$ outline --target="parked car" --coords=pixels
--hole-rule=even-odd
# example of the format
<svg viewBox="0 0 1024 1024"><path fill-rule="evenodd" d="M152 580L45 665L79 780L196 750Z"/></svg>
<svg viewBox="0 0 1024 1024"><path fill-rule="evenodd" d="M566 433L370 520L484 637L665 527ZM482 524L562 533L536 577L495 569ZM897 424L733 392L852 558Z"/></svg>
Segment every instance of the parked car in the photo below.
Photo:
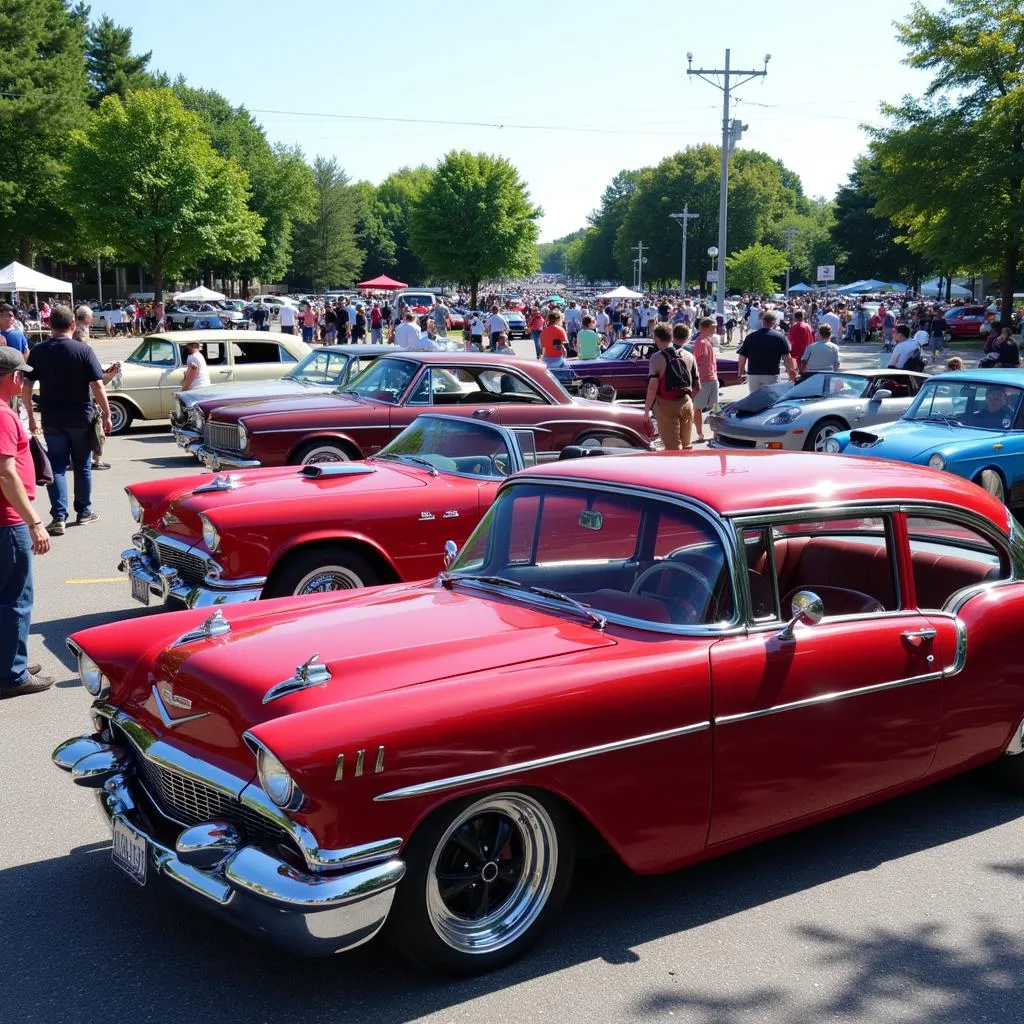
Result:
<svg viewBox="0 0 1024 1024"><path fill-rule="evenodd" d="M501 312L501 314L509 324L509 339L526 338L529 333L527 327L527 323L521 312L510 309L506 309Z"/></svg>
<svg viewBox="0 0 1024 1024"><path fill-rule="evenodd" d="M655 349L655 342L641 338L631 338L614 342L594 360L573 359L569 361L573 376L572 380L582 397L592 399L597 397L602 387L609 386L614 387L618 398L631 399L643 399L646 394L649 378L649 360ZM741 382L737 360L719 355L717 359L718 376L722 387L729 386Z"/></svg>
<svg viewBox="0 0 1024 1024"><path fill-rule="evenodd" d="M139 885L161 882L214 915L297 953L331 953L360 945L386 926L398 950L428 967L464 973L493 969L523 954L557 916L571 884L577 846L596 837L630 869L645 874L673 870L989 763L1024 794L1024 685L1006 645L1024 615L1024 539L1000 502L963 480L874 460L837 460L813 453L699 452L580 459L537 467L510 477L461 552L434 581L130 620L77 632L68 641L92 703L92 729L55 749L54 762L95 795L113 831L113 863ZM100 901L87 929L115 928L122 901Z"/></svg>
<svg viewBox="0 0 1024 1024"><path fill-rule="evenodd" d="M125 433L134 418L153 420L167 417L184 378L188 342L199 341L212 381L220 383L236 380L270 380L285 374L310 352L310 347L293 336L263 332L250 338L245 335L228 335L221 329L150 335L145 338L122 365L121 372L107 387L113 434Z"/></svg>
<svg viewBox="0 0 1024 1024"><path fill-rule="evenodd" d="M951 308L945 312L946 332L951 338L958 338L977 337L988 333L991 328L991 316L985 306L978 305Z"/></svg>
<svg viewBox="0 0 1024 1024"><path fill-rule="evenodd" d="M306 358L278 380L237 380L195 389L175 395L170 415L171 428L178 446L196 454L203 441L203 422L212 412L224 406L245 400L290 397L325 392L342 386L361 372L378 356L395 351L391 345L344 344L313 347Z"/></svg>
<svg viewBox="0 0 1024 1024"><path fill-rule="evenodd" d="M902 418L867 430L858 429L836 434L825 443L825 451L925 465L973 480L1001 501L1016 507L1024 502L1024 417L1022 375L1018 369L994 369L946 372L930 377Z"/></svg>
<svg viewBox="0 0 1024 1024"><path fill-rule="evenodd" d="M765 387L732 403L707 419L714 436L711 446L718 448L776 449L824 451L827 438L852 426L860 428L891 420L906 412L927 376L902 370L871 369L862 371L810 373L795 384L783 382Z"/></svg>
<svg viewBox="0 0 1024 1024"><path fill-rule="evenodd" d="M188 303L174 307L167 311L166 318L168 324L173 328L190 330L217 329L221 327L229 329L243 329L248 327L248 320L244 313L244 304L241 310L226 301Z"/></svg>
<svg viewBox="0 0 1024 1024"><path fill-rule="evenodd" d="M536 361L496 355L450 352L401 352L380 357L342 390L315 397L285 398L235 404L218 410L206 419L200 456L210 470L357 460L378 452L421 413L432 410L537 430L537 450L551 451L586 442L648 449L655 440L654 428L641 409L572 399L544 366Z"/></svg>
<svg viewBox="0 0 1024 1024"><path fill-rule="evenodd" d="M538 462L622 449L569 448L561 453L537 453L534 432L527 428L514 430L479 420L431 414L420 416L377 455L362 463L246 470L210 479L209 475L142 481L126 488L133 518L138 525L131 547L122 553L119 569L129 575L133 597L147 606L153 596L173 607L207 607L282 596L312 594L423 578L441 570L444 542L463 543L492 502L500 482L511 473Z"/></svg>

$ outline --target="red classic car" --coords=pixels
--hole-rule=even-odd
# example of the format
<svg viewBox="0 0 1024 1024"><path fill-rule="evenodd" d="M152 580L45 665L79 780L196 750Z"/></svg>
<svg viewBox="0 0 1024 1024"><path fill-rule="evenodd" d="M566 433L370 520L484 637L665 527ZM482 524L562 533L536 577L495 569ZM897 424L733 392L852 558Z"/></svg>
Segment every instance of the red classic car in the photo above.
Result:
<svg viewBox="0 0 1024 1024"><path fill-rule="evenodd" d="M960 307L954 307L946 311L943 316L946 322L946 332L951 339L977 337L989 332L992 322L992 316L983 305L971 305Z"/></svg>
<svg viewBox="0 0 1024 1024"><path fill-rule="evenodd" d="M614 342L594 360L571 359L570 365L581 396L588 399L595 399L604 385L614 387L618 398L644 399L649 379L649 360L655 349L654 341L641 338L631 338ZM743 378L739 377L737 359L718 355L717 366L719 382L724 387L740 383Z"/></svg>
<svg viewBox="0 0 1024 1024"><path fill-rule="evenodd" d="M333 952L359 945L387 925L398 948L421 963L462 973L490 969L521 954L557 914L571 882L577 840L598 837L630 868L643 874L671 870L920 786L985 762L998 762L1010 783L1024 792L1024 662L1010 638L1024 615L1024 541L1004 506L975 485L921 467L808 453L703 452L588 458L536 467L510 477L460 555L432 582L131 620L77 632L69 641L92 705L93 730L58 747L53 760L81 785L94 788L113 829L113 861L139 884L160 881L224 919L298 952Z"/></svg>
<svg viewBox="0 0 1024 1024"><path fill-rule="evenodd" d="M537 453L532 429L511 430L493 423L440 415L422 415L377 455L364 462L245 470L230 475L181 477L140 482L126 488L133 518L139 526L131 547L122 553L119 569L129 575L133 597L148 605L152 596L173 606L206 607L290 595L300 595L426 578L441 569L445 541L464 542L494 499L499 483L511 473L559 453ZM561 456L576 454L568 447Z"/></svg>
<svg viewBox="0 0 1024 1024"><path fill-rule="evenodd" d="M645 449L652 447L655 437L654 428L642 409L571 398L540 362L490 354L435 352L399 352L379 358L343 389L326 395L235 404L218 410L204 421L204 443L198 455L212 469L354 461L379 451L421 413L432 409L456 415L534 429L539 451L557 451L569 445L589 442Z"/></svg>

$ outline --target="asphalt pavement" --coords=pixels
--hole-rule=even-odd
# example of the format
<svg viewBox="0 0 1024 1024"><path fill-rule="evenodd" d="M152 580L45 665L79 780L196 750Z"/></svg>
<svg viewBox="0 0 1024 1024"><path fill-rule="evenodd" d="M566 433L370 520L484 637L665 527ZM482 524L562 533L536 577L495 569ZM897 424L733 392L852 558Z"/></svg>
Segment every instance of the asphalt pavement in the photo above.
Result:
<svg viewBox="0 0 1024 1024"><path fill-rule="evenodd" d="M381 941L327 961L296 961L236 932L151 886L141 889L110 864L109 834L94 808L94 798L51 765L50 752L61 740L88 730L87 699L63 640L77 628L161 611L134 605L115 563L134 530L122 488L131 481L196 472L161 424L142 424L107 445L112 469L95 475L98 522L55 539L51 553L36 560L36 603L30 648L59 683L51 692L0 703L0 939L4 968L1 1019L7 1024L206 1021L329 1024L344 1022L601 1022L669 1020L702 1024L842 1022L962 1024L1019 1020L1024 979L1024 801L1004 794L979 772L710 863L664 876L638 878L606 859L582 863L564 914L540 947L509 969L468 981L432 976L407 966ZM104 361L125 355L130 343L98 343ZM47 514L45 495L36 501L41 516ZM665 801L686 798L666 790Z"/></svg>

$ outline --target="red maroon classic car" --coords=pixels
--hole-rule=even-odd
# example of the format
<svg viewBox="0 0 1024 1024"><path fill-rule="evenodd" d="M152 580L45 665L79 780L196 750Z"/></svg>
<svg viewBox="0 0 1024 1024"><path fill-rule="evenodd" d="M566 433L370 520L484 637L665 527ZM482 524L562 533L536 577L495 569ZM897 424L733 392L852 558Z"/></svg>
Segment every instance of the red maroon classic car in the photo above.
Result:
<svg viewBox="0 0 1024 1024"><path fill-rule="evenodd" d="M139 526L131 547L122 553L119 569L129 575L133 597L148 605L152 596L173 606L206 607L290 595L301 595L426 578L441 570L445 541L461 544L478 524L505 477L538 461L560 458L559 453L537 453L532 429L511 430L494 423L433 414L420 416L380 453L365 462L246 470L229 475L182 477L141 482L126 487L132 516ZM564 457L596 450L569 448L560 453Z"/></svg>
<svg viewBox="0 0 1024 1024"><path fill-rule="evenodd" d="M644 449L651 448L656 437L652 423L639 408L571 398L541 362L492 354L399 352L378 359L342 389L327 395L245 402L218 409L204 423L204 444L198 454L210 470L360 460L379 451L420 414L430 410L535 430L538 451L558 451L566 446L588 442Z"/></svg>
<svg viewBox="0 0 1024 1024"><path fill-rule="evenodd" d="M669 870L895 795L982 763L997 762L1012 785L1024 792L1024 658L1008 640L1024 615L1024 542L1004 506L975 485L921 467L808 453L700 452L583 459L540 466L510 477L456 561L433 582L132 620L78 632L69 640L92 704L93 731L58 746L53 759L79 784L94 789L113 830L113 861L141 885L158 881L232 923L298 952L327 953L360 945L386 925L399 948L419 962L457 972L488 970L521 954L556 916L571 882L577 838L597 834L628 867L643 874Z"/></svg>

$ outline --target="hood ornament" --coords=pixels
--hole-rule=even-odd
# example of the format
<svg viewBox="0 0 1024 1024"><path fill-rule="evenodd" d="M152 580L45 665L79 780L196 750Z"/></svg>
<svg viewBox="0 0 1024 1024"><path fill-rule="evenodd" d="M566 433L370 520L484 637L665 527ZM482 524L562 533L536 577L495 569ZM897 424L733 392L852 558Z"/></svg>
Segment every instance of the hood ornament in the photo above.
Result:
<svg viewBox="0 0 1024 1024"><path fill-rule="evenodd" d="M239 474L217 474L212 481L197 488L192 491L193 495L235 490L242 486L241 478Z"/></svg>
<svg viewBox="0 0 1024 1024"><path fill-rule="evenodd" d="M197 641L212 639L229 633L231 629L230 624L224 617L222 611L218 608L198 627L183 634L169 646L173 648Z"/></svg>
<svg viewBox="0 0 1024 1024"><path fill-rule="evenodd" d="M314 654L305 662L296 668L294 676L272 686L262 698L262 703L266 704L282 696L316 686L324 686L332 678L328 667L319 661L319 654Z"/></svg>

